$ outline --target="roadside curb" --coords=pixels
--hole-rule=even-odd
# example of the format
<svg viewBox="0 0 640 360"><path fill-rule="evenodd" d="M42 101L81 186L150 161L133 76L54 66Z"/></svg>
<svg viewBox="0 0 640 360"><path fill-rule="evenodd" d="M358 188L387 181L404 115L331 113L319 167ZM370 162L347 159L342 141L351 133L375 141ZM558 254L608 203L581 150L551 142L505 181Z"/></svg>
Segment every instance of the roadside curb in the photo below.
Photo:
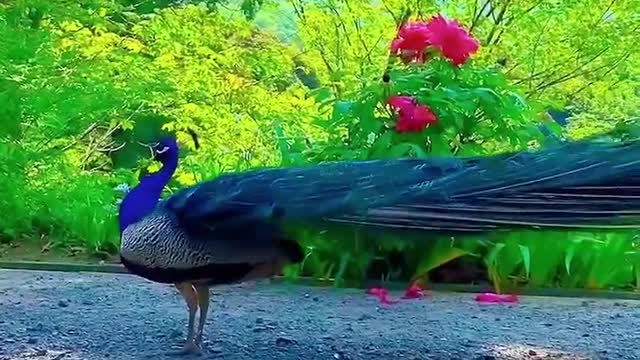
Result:
<svg viewBox="0 0 640 360"><path fill-rule="evenodd" d="M103 273L126 274L129 273L121 264L83 264L61 263L42 262L32 261L0 261L0 269L19 270L46 271L71 272L94 272Z"/></svg>
<svg viewBox="0 0 640 360"><path fill-rule="evenodd" d="M129 274L122 264L80 264L20 261L0 261L0 269L13 270L36 271L79 272L86 272L120 274ZM516 291L520 295L531 296L554 297L593 298L628 300L640 300L640 292L604 290L568 289L550 288L521 288ZM443 283L441 284L429 284L428 289L432 291L467 293L474 293L493 292L492 286L487 285L448 284ZM282 277L277 277L271 280L275 283L284 283L318 287L333 287L333 282L329 280L322 280L304 277L293 280ZM391 290L404 290L408 284L400 282L389 282L384 285Z"/></svg>

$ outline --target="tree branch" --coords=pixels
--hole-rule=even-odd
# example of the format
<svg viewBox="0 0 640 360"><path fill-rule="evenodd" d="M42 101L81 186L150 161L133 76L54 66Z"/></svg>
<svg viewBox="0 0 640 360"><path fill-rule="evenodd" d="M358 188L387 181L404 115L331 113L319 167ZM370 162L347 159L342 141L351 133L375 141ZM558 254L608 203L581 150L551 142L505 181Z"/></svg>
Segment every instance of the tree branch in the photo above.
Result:
<svg viewBox="0 0 640 360"><path fill-rule="evenodd" d="M486 7L490 5L490 0L485 0L483 5L481 9L476 13L474 11L474 17L472 21L472 23L469 29L469 32L472 32L477 25L479 25L482 15L486 9Z"/></svg>
<svg viewBox="0 0 640 360"><path fill-rule="evenodd" d="M618 65L619 64L624 61L630 57L631 53L626 53L625 55L613 62L609 68L604 72L580 88L569 95L570 98L572 98L592 85L603 78L610 73L615 70ZM617 80L616 84L618 83L623 80ZM596 71L600 69L594 70Z"/></svg>
<svg viewBox="0 0 640 360"><path fill-rule="evenodd" d="M567 81L575 78L586 73L580 72L580 70L597 59L601 56L608 51L609 47L607 46L595 55L588 60L564 75L554 80L550 81L546 83L544 81L536 86L536 90L543 91L552 86L554 86ZM606 65L600 67L592 71L596 71L602 68L608 66Z"/></svg>
<svg viewBox="0 0 640 360"><path fill-rule="evenodd" d="M494 25L491 30L489 34L485 43L486 44L491 44L495 35L496 32L502 23L505 17L505 15L509 6L510 2L509 0L506 0L500 12L497 17L498 18L494 18Z"/></svg>

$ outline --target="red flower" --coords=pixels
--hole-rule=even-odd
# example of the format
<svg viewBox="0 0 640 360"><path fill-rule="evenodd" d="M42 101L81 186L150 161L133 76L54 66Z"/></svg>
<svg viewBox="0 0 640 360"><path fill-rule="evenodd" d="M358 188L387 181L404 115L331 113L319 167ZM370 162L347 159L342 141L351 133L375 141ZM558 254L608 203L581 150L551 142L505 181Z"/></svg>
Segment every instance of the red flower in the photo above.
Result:
<svg viewBox="0 0 640 360"><path fill-rule="evenodd" d="M390 296L388 290L384 288L372 288L368 290L368 294L371 295L375 296L382 304L389 305L397 303L399 301L390 299Z"/></svg>
<svg viewBox="0 0 640 360"><path fill-rule="evenodd" d="M449 21L440 15L432 18L426 26L430 35L429 37L430 45L439 49L444 56L451 60L454 65L458 66L463 64L470 58L472 54L478 51L479 47L479 42L474 38L456 21Z"/></svg>
<svg viewBox="0 0 640 360"><path fill-rule="evenodd" d="M480 303L515 303L519 302L518 296L514 295L500 295L493 293L484 293L476 296L475 300Z"/></svg>
<svg viewBox="0 0 640 360"><path fill-rule="evenodd" d="M425 297L429 296L428 295L425 290L422 289L419 285L414 283L414 284L407 289L404 296L401 298L406 299L415 299Z"/></svg>
<svg viewBox="0 0 640 360"><path fill-rule="evenodd" d="M388 101L388 105L398 110L399 119L396 125L396 131L400 133L413 132L421 132L430 125L437 123L437 118L430 108L424 105L418 104L414 98L405 96L393 96Z"/></svg>
<svg viewBox="0 0 640 360"><path fill-rule="evenodd" d="M425 53L429 48L436 48L456 66L464 64L479 48L479 42L473 37L456 21L449 21L440 15L431 19L428 23L422 22L408 23L401 27L398 33L398 37L392 42L391 51L394 55L399 55L406 62L415 61L420 62L424 62L427 56Z"/></svg>
<svg viewBox="0 0 640 360"><path fill-rule="evenodd" d="M398 37L392 42L391 51L394 55L398 55L406 62L414 61L421 62L425 62L425 50L430 44L429 40L430 34L426 24L422 23L407 23L401 27L398 33Z"/></svg>

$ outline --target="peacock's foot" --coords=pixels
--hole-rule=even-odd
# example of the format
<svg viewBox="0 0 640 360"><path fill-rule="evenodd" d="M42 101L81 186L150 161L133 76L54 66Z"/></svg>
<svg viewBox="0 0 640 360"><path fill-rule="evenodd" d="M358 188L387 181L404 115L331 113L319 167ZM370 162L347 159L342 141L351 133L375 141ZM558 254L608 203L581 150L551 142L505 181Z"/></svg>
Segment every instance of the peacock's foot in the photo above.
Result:
<svg viewBox="0 0 640 360"><path fill-rule="evenodd" d="M202 333L200 333L196 335L194 341L195 345L202 349L203 341L203 337Z"/></svg>
<svg viewBox="0 0 640 360"><path fill-rule="evenodd" d="M182 349L177 351L173 351L168 354L176 356L193 355L199 355L197 356L203 355L203 352L201 347L200 344L199 344L192 340L193 341L188 341L183 347Z"/></svg>

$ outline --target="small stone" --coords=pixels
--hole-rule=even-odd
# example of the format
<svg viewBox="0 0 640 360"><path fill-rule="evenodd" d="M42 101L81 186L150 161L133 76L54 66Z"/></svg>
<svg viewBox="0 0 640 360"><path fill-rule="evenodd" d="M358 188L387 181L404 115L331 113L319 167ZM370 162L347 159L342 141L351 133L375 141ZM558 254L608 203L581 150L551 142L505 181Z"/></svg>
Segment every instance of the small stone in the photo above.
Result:
<svg viewBox="0 0 640 360"><path fill-rule="evenodd" d="M279 336L276 340L276 345L281 346L286 346L295 344L297 342L293 339L285 336Z"/></svg>
<svg viewBox="0 0 640 360"><path fill-rule="evenodd" d="M26 327L26 331L29 332L40 332L43 330L44 326L40 323L39 323L34 326L32 326Z"/></svg>
<svg viewBox="0 0 640 360"><path fill-rule="evenodd" d="M223 348L219 346L216 346L209 349L209 352L216 354L224 353L223 352Z"/></svg>
<svg viewBox="0 0 640 360"><path fill-rule="evenodd" d="M537 356L537 352L535 350L531 349L528 352L529 356Z"/></svg>
<svg viewBox="0 0 640 360"><path fill-rule="evenodd" d="M28 344L36 344L38 341L38 339L33 337L29 337L27 341Z"/></svg>
<svg viewBox="0 0 640 360"><path fill-rule="evenodd" d="M319 298L318 297L314 297L311 299L315 302L318 302L319 300Z"/></svg>
<svg viewBox="0 0 640 360"><path fill-rule="evenodd" d="M95 304L90 300L86 299L82 301L82 304L85 305L90 305L88 306Z"/></svg>
<svg viewBox="0 0 640 360"><path fill-rule="evenodd" d="M585 333L581 335L583 336L581 337L589 337L591 336L587 333Z"/></svg>
<svg viewBox="0 0 640 360"><path fill-rule="evenodd" d="M363 314L357 319L360 321L368 320L374 318L371 315L367 314Z"/></svg>
<svg viewBox="0 0 640 360"><path fill-rule="evenodd" d="M64 300L60 300L57 305L59 306L57 307L65 308L69 306L69 305L68 301Z"/></svg>
<svg viewBox="0 0 640 360"><path fill-rule="evenodd" d="M40 349L36 351L34 355L39 357L43 357L47 355L48 353L49 352L45 349ZM56 357L54 358L58 358L60 357Z"/></svg>
<svg viewBox="0 0 640 360"><path fill-rule="evenodd" d="M477 358L479 360L496 360L495 356L491 355L483 355Z"/></svg>

